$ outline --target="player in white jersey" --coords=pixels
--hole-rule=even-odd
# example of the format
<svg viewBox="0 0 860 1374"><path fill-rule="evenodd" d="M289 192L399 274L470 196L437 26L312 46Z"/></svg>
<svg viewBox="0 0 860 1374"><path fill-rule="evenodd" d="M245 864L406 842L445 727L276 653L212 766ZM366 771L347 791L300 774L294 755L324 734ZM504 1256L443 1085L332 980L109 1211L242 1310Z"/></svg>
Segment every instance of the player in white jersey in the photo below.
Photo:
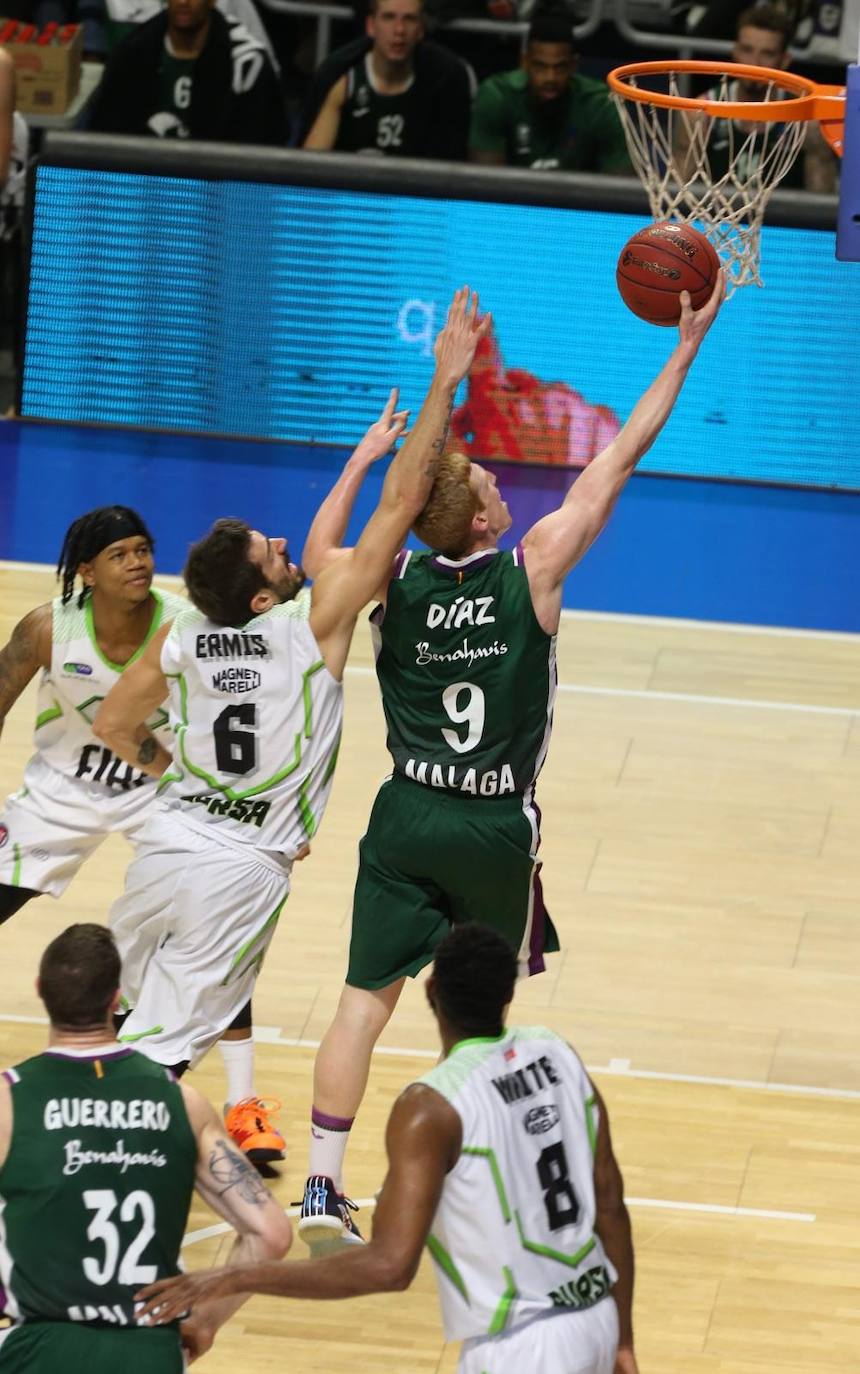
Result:
<svg viewBox="0 0 860 1374"><path fill-rule="evenodd" d="M162 1322L220 1295L256 1292L300 1298L340 1298L407 1288L416 1272L425 1243L434 1261L446 1340L462 1340L459 1374L637 1374L632 1328L633 1248L620 1171L613 1154L605 1105L575 1051L553 1031L539 1027L504 1027L517 979L517 956L500 934L476 924L457 926L438 946L426 993L438 1023L444 1059L402 1093L392 1109L387 1128L388 1171L378 1201L372 1237L367 1245L298 1263L245 1265L229 1274L210 1271L157 1283L144 1292Z"/></svg>
<svg viewBox="0 0 860 1374"><path fill-rule="evenodd" d="M158 789L147 773L126 763L94 736L92 725L98 706L125 670L139 658L152 636L188 606L186 598L152 587L154 538L140 515L129 507L109 506L90 511L73 522L64 539L57 571L62 580L62 595L24 616L0 656L0 724L32 677L41 669L35 735L36 752L26 767L23 787L9 798L0 817L0 924L32 898L44 893L59 897L85 861L111 832L120 832L135 846ZM220 1045L227 1073L228 1127L237 1144L254 1160L283 1158L284 1141L254 1090L251 1007L242 1008ZM169 747L172 742L166 695L150 715L148 726L157 740Z"/></svg>
<svg viewBox="0 0 860 1374"><path fill-rule="evenodd" d="M0 724L31 679L41 669L35 735L36 752L26 767L23 787L8 799L0 816L0 923L30 899L45 892L59 898L82 864L111 831L119 831L135 844L156 789L144 770L131 767L96 739L91 726L99 705L125 669L138 658L155 633L188 603L182 597L153 589L153 539L143 519L129 507L111 506L94 510L74 521L66 534L57 571L62 577L62 594L21 619L0 656ZM159 703L148 722L155 737L165 744L171 739L165 703Z"/></svg>
<svg viewBox="0 0 860 1374"><path fill-rule="evenodd" d="M312 594L301 591L304 575L289 559L284 538L270 539L238 520L220 520L190 554L184 578L196 610L180 618L169 632L160 632L102 705L95 731L119 756L163 779L161 794L110 920L123 958L124 993L133 1009L122 1033L151 1057L179 1071L197 1062L248 998L289 891L291 869L320 823L331 786L342 714L341 680L357 614L373 597L427 495L445 442L453 397L489 324L477 320L477 302L466 289L457 293L436 346L436 372L415 427L388 470L380 502L354 549L317 579ZM176 737L173 759L142 725L169 686ZM389 448L398 439L406 422L393 391L379 424Z"/></svg>

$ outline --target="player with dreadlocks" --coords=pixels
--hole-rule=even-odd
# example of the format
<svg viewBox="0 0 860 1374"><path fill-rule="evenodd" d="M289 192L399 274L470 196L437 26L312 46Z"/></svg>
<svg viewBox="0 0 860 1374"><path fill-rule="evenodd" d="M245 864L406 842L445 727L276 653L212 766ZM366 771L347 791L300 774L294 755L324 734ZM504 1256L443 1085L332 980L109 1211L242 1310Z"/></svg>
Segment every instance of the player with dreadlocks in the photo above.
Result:
<svg viewBox="0 0 860 1374"><path fill-rule="evenodd" d="M35 736L36 752L25 769L24 786L8 799L0 817L0 925L33 898L45 893L59 898L82 864L110 832L119 831L135 846L158 786L148 773L128 765L94 736L91 726L99 705L125 668L137 660L156 632L189 605L184 598L152 587L154 539L140 514L126 506L114 505L92 510L71 523L63 542L57 569L62 594L23 617L0 655L0 724L32 678L41 669ZM220 1046L227 1074L227 1126L236 1143L256 1162L283 1158L284 1142L252 1088L253 1048L250 1005L241 1012ZM165 702L139 732L141 744L152 752L173 746Z"/></svg>
<svg viewBox="0 0 860 1374"><path fill-rule="evenodd" d="M187 604L182 597L153 590L153 537L140 515L128 507L115 505L97 508L74 521L65 535L57 569L62 594L28 613L20 622L0 655L0 729L8 711L41 667L35 735L36 753L25 768L24 787L9 799L0 817L0 922L5 921L27 901L43 892L59 898L81 865L111 831L121 831L133 842L155 790L147 774L133 769L102 746L90 727L100 701L157 630ZM169 740L166 711L159 711L150 722L154 747Z"/></svg>

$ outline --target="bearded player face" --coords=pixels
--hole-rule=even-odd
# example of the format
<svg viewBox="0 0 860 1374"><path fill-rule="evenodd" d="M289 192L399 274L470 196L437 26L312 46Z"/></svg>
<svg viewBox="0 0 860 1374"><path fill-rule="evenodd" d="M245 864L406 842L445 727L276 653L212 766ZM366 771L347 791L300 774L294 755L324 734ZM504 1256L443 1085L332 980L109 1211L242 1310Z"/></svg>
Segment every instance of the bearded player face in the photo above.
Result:
<svg viewBox="0 0 860 1374"><path fill-rule="evenodd" d="M268 538L256 530L251 532L251 540L249 554L251 561L259 565L265 577L268 586L282 603L292 599L304 584L306 577L301 567L289 561L289 554L287 542L283 537Z"/></svg>

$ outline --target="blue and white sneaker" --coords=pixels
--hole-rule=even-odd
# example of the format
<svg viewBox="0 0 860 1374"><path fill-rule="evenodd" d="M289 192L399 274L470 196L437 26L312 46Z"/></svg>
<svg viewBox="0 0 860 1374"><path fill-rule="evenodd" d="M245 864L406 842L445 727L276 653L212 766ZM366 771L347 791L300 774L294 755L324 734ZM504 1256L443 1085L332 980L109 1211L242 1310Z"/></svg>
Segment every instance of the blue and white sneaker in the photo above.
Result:
<svg viewBox="0 0 860 1374"><path fill-rule="evenodd" d="M332 1178L317 1175L309 1177L306 1183L297 1230L300 1237L309 1247L313 1257L325 1255L356 1245L365 1243L351 1213L358 1210L354 1202L336 1191Z"/></svg>

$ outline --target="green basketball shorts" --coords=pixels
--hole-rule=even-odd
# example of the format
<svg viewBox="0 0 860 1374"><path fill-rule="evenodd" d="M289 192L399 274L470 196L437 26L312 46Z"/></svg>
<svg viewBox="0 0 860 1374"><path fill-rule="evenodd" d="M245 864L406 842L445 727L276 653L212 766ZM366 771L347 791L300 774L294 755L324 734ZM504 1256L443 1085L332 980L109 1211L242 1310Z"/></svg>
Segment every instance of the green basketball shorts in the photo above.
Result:
<svg viewBox="0 0 860 1374"><path fill-rule="evenodd" d="M473 921L488 925L504 936L518 953L522 974L544 971L544 953L559 950L558 936L544 907L537 858L539 812L520 796L486 799L433 790L396 774L384 783L375 799L367 832L360 845L359 869L355 891L347 984L368 989L382 989L403 976L414 976L433 959L435 949L454 924Z"/></svg>
<svg viewBox="0 0 860 1374"><path fill-rule="evenodd" d="M4 1374L118 1374L182 1374L185 1367L178 1328L126 1328L100 1327L72 1322L37 1322L33 1321L0 1334L0 1366Z"/></svg>

